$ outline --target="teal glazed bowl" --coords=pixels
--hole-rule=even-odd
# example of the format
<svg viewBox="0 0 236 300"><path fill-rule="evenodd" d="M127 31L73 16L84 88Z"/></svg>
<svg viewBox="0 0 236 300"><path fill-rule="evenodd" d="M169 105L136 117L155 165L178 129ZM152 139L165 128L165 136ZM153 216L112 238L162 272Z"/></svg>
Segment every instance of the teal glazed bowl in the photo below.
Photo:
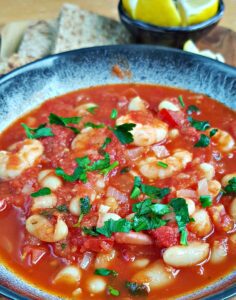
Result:
<svg viewBox="0 0 236 300"><path fill-rule="evenodd" d="M67 52L48 57L20 68L0 78L0 132L17 118L28 111L35 108L41 103L48 99L80 89L94 86L121 83L142 83L163 85L182 88L198 93L206 94L231 108L236 110L236 69L216 61L200 56L169 48L143 45L132 45L128 46L110 46L89 48ZM25 281L3 264L0 257L0 294L10 299L21 300L25 299L46 300L57 300L61 298L41 290L37 287ZM236 294L236 270L224 277L200 290L188 293L178 298L180 300L206 299L211 300L228 299ZM116 64L130 72L131 76L119 78L112 73L112 69Z"/></svg>
<svg viewBox="0 0 236 300"><path fill-rule="evenodd" d="M157 26L137 20L132 19L127 13L123 7L122 0L120 0L118 7L119 15L121 21L124 25L131 33L135 38L136 42L140 43L149 44L155 44L173 47L180 48L182 49L185 42L189 39L196 41L211 31L219 22L223 16L224 12L224 4L223 0L220 0L219 5L218 11L216 15L204 22L194 25L183 27L171 27Z"/></svg>

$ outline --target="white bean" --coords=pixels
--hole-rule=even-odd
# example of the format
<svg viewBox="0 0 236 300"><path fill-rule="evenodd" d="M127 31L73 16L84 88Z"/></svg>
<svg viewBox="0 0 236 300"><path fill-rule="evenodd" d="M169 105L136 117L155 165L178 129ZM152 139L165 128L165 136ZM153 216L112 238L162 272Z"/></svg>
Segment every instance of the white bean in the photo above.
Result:
<svg viewBox="0 0 236 300"><path fill-rule="evenodd" d="M141 232L132 232L126 233L118 232L116 233L115 234L115 240L118 244L122 244L141 245L152 245L153 243L153 241L150 236Z"/></svg>
<svg viewBox="0 0 236 300"><path fill-rule="evenodd" d="M66 266L57 274L54 280L54 283L60 283L65 282L70 284L74 284L79 282L81 278L81 272L79 268L80 267L74 266Z"/></svg>
<svg viewBox="0 0 236 300"><path fill-rule="evenodd" d="M62 180L58 177L55 175L55 171L50 169L48 169L40 172L38 176L38 180L41 186L43 187L47 187L51 189L52 191L56 191L58 188L62 186Z"/></svg>
<svg viewBox="0 0 236 300"><path fill-rule="evenodd" d="M143 268L147 267L150 262L150 260L146 258L140 258L142 259L137 259L132 263L132 267L133 266L137 268Z"/></svg>
<svg viewBox="0 0 236 300"><path fill-rule="evenodd" d="M211 250L211 255L210 262L214 263L212 264L217 264L222 262L226 259L228 250L227 240L218 241L216 240L213 242L213 246Z"/></svg>
<svg viewBox="0 0 236 300"><path fill-rule="evenodd" d="M41 196L33 199L33 203L31 209L33 211L40 209L51 208L55 207L57 203L57 199L55 195L53 194L49 194L51 195Z"/></svg>
<svg viewBox="0 0 236 300"><path fill-rule="evenodd" d="M135 274L130 281L140 283L138 284L144 283L148 284L151 289L152 290L162 288L173 282L174 278L174 277L171 271L165 266L161 260L157 260L157 261L153 263L144 269Z"/></svg>
<svg viewBox="0 0 236 300"><path fill-rule="evenodd" d="M164 262L169 265L177 268L194 266L195 265L204 261L208 257L209 253L209 245L208 243L196 242L192 242L185 246L173 246L169 248L164 252L163 257Z"/></svg>
<svg viewBox="0 0 236 300"><path fill-rule="evenodd" d="M190 223L189 225L189 229L198 236L201 237L207 236L212 230L212 224L209 215L205 209L201 209L197 211L192 215L192 216L195 221Z"/></svg>
<svg viewBox="0 0 236 300"><path fill-rule="evenodd" d="M174 139L178 137L180 134L179 130L177 129L171 129L168 133L168 135L170 139Z"/></svg>
<svg viewBox="0 0 236 300"><path fill-rule="evenodd" d="M208 188L209 192L212 197L216 197L219 193L221 190L221 183L219 181L215 180L209 180L208 183Z"/></svg>
<svg viewBox="0 0 236 300"><path fill-rule="evenodd" d="M90 293L94 293L95 294L103 292L106 288L106 281L102 278L98 276L91 276L87 281L87 288Z"/></svg>
<svg viewBox="0 0 236 300"><path fill-rule="evenodd" d="M76 196L72 198L69 205L69 210L71 213L72 214L76 216L79 216L81 213L80 201L80 197Z"/></svg>
<svg viewBox="0 0 236 300"><path fill-rule="evenodd" d="M95 268L107 268L112 260L116 257L116 253L117 254L115 250L110 251L112 252L106 253L98 253L95 260Z"/></svg>
<svg viewBox="0 0 236 300"><path fill-rule="evenodd" d="M191 217L194 213L196 209L195 202L192 200L188 198L185 199L185 200L188 207L188 212Z"/></svg>

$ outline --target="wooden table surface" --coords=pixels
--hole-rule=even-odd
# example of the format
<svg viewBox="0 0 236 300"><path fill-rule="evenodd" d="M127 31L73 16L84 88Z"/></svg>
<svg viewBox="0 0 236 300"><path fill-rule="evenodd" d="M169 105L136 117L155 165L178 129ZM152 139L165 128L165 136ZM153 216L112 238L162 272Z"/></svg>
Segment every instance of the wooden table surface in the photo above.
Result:
<svg viewBox="0 0 236 300"><path fill-rule="evenodd" d="M112 18L118 19L117 8L118 0L53 0L0 0L0 25L2 25L14 21L18 20L45 19L50 19L55 18L58 14L59 10L61 6L64 2L68 2L78 4L83 8L93 11ZM224 0L226 8L226 11L223 19L221 25L232 29L236 32L236 0Z"/></svg>

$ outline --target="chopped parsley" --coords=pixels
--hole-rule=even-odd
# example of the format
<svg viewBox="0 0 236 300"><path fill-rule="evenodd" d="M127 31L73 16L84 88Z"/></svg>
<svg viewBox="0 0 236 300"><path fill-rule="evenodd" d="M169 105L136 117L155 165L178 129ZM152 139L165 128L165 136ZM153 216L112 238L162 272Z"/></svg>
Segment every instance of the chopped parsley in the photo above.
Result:
<svg viewBox="0 0 236 300"><path fill-rule="evenodd" d="M189 105L191 106L188 106L187 110L187 114L192 114L194 112L199 112L200 110L197 106L193 105Z"/></svg>
<svg viewBox="0 0 236 300"><path fill-rule="evenodd" d="M135 128L136 124L130 123L124 123L126 124L119 125L112 128L111 129L118 139L122 144L129 144L133 142L134 141L133 136L131 132L134 128Z"/></svg>
<svg viewBox="0 0 236 300"><path fill-rule="evenodd" d="M177 224L178 224L179 231L181 234L181 238L180 243L183 245L187 245L187 238L186 225L192 221L194 220L190 218L188 211L188 207L185 199L181 198L174 198L170 201L170 205L173 209L176 216L175 216Z"/></svg>
<svg viewBox="0 0 236 300"><path fill-rule="evenodd" d="M200 197L200 201L203 208L204 208L208 207L212 205L212 197L209 195L201 195Z"/></svg>
<svg viewBox="0 0 236 300"><path fill-rule="evenodd" d="M185 107L185 104L183 100L183 96L181 95L179 95L178 98L179 102L182 107Z"/></svg>
<svg viewBox="0 0 236 300"><path fill-rule="evenodd" d="M119 162L117 161L114 162L109 166L106 168L104 168L103 171L102 169L100 173L106 175L111 171L114 169L119 166Z"/></svg>
<svg viewBox="0 0 236 300"><path fill-rule="evenodd" d="M188 119L189 123L190 121L191 126L195 128L196 130L200 131L204 131L210 128L210 125L208 121L202 121L196 120L189 116Z"/></svg>
<svg viewBox="0 0 236 300"><path fill-rule="evenodd" d="M105 150L104 149L108 146L107 145L111 143L112 139L108 137L107 137L101 147L101 149Z"/></svg>
<svg viewBox="0 0 236 300"><path fill-rule="evenodd" d="M117 109L113 109L110 115L110 118L114 120L115 119L117 118L118 114L118 113Z"/></svg>
<svg viewBox="0 0 236 300"><path fill-rule="evenodd" d="M224 191L226 194L235 193L236 193L236 177L234 177L228 181L228 183L224 189Z"/></svg>
<svg viewBox="0 0 236 300"><path fill-rule="evenodd" d="M90 127L95 129L104 128L105 126L106 125L102 123L98 124L95 124L91 122L86 122L88 123L85 123L84 127L86 128Z"/></svg>
<svg viewBox="0 0 236 300"><path fill-rule="evenodd" d="M64 250L66 249L67 245L66 243L62 243L61 245L61 249Z"/></svg>
<svg viewBox="0 0 236 300"><path fill-rule="evenodd" d="M210 137L213 137L218 131L218 129L212 129L210 132Z"/></svg>
<svg viewBox="0 0 236 300"><path fill-rule="evenodd" d="M129 172L131 170L130 167L125 167L120 170L120 174L124 174Z"/></svg>
<svg viewBox="0 0 236 300"><path fill-rule="evenodd" d="M66 205L60 205L56 207L57 211L62 212L68 212L69 211Z"/></svg>
<svg viewBox="0 0 236 300"><path fill-rule="evenodd" d="M132 228L137 232L144 230L150 230L158 228L162 226L166 225L167 221L165 220L163 220L159 217L155 215L151 214L149 215L145 215L141 216L135 215L133 219L133 221Z"/></svg>
<svg viewBox="0 0 236 300"><path fill-rule="evenodd" d="M139 197L141 193L141 192L152 198L157 199L162 199L171 192L169 188L157 188L157 187L144 184L142 184L141 178L137 176L134 179L134 184L130 197L131 199L135 199Z"/></svg>
<svg viewBox="0 0 236 300"><path fill-rule="evenodd" d="M88 112L92 114L95 114L95 110L99 108L97 107L99 106L95 105L93 106L92 106L88 108L87 109Z"/></svg>
<svg viewBox="0 0 236 300"><path fill-rule="evenodd" d="M200 138L196 144L195 143L194 147L199 148L204 148L208 146L209 146L210 142L210 138L207 136L203 134L201 134Z"/></svg>
<svg viewBox="0 0 236 300"><path fill-rule="evenodd" d="M43 188L39 190L38 191L31 194L31 197L35 198L37 197L49 195L51 194L51 192L50 188L44 187L46 188Z"/></svg>
<svg viewBox="0 0 236 300"><path fill-rule="evenodd" d="M165 169L168 168L168 164L167 164L163 162L159 161L158 163L157 161L157 165Z"/></svg>
<svg viewBox="0 0 236 300"><path fill-rule="evenodd" d="M134 180L134 184L133 188L131 192L130 198L133 199L137 199L141 194L141 187L142 181L141 183L141 178L137 176L135 176Z"/></svg>
<svg viewBox="0 0 236 300"><path fill-rule="evenodd" d="M82 230L86 235L94 236L95 237L99 236L99 233L96 232L96 228L91 228L83 227Z"/></svg>
<svg viewBox="0 0 236 300"><path fill-rule="evenodd" d="M50 124L54 124L59 125L72 130L75 134L78 134L80 132L77 128L70 126L67 125L70 124L77 124L81 121L82 117L71 117L65 118L52 113L49 116L49 120Z"/></svg>
<svg viewBox="0 0 236 300"><path fill-rule="evenodd" d="M70 175L66 174L64 170L60 168L56 168L55 170L55 174L58 176L62 177L65 181L72 182L76 182L74 181L80 180L84 183L88 182L87 181L87 176L86 167L82 165L79 165L81 161L81 159L77 158L76 161L78 165L75 169L72 175ZM86 157L82 158L85 159L87 159L90 163L90 160Z"/></svg>
<svg viewBox="0 0 236 300"><path fill-rule="evenodd" d="M80 198L80 203L81 213L84 215L89 213L91 208L90 201L89 197L87 196L83 198Z"/></svg>
<svg viewBox="0 0 236 300"><path fill-rule="evenodd" d="M131 282L127 281L126 284L126 288L128 289L129 293L135 296L138 295L136 296L140 295L144 295L143 296L148 294L149 293L149 289L147 285L145 284L140 284L135 282Z"/></svg>
<svg viewBox="0 0 236 300"><path fill-rule="evenodd" d="M24 128L27 138L32 139L36 139L44 137L50 137L54 136L54 135L51 128L46 127L46 124L42 124L38 126L40 127L35 128L31 128L26 125L27 124L21 123L21 126Z"/></svg>
<svg viewBox="0 0 236 300"><path fill-rule="evenodd" d="M116 272L116 271L104 268L98 268L97 270L96 268L94 274L102 276L107 276L111 275L115 277L118 276L118 272Z"/></svg>
<svg viewBox="0 0 236 300"><path fill-rule="evenodd" d="M111 286L109 286L107 287L108 291L108 294L114 296L118 297L120 294L120 292L116 289Z"/></svg>
<svg viewBox="0 0 236 300"><path fill-rule="evenodd" d="M97 232L107 237L111 237L112 233L119 232L123 232L127 233L131 230L132 226L131 222L125 219L121 219L117 220L109 219L110 220L106 221L102 227L96 228L96 232Z"/></svg>

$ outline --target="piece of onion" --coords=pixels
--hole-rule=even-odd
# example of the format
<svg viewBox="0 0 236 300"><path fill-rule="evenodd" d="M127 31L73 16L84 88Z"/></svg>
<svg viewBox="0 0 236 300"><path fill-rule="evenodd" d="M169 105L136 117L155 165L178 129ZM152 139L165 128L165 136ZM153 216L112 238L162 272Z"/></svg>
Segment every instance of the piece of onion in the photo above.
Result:
<svg viewBox="0 0 236 300"><path fill-rule="evenodd" d="M93 259L94 255L92 252L86 251L88 252L85 252L81 262L80 265L80 267L84 270L88 268L91 263Z"/></svg>
<svg viewBox="0 0 236 300"><path fill-rule="evenodd" d="M207 179L205 178L201 180L198 183L198 194L199 196L204 195L209 195L208 184Z"/></svg>
<svg viewBox="0 0 236 300"><path fill-rule="evenodd" d="M156 145L154 145L151 147L157 158L161 158L168 157L170 154L166 147L165 146L154 144Z"/></svg>
<svg viewBox="0 0 236 300"><path fill-rule="evenodd" d="M182 198L191 198L189 199L197 198L197 194L196 191L195 191L191 189L180 189L182 190L178 190L176 194L177 194L177 197Z"/></svg>
<svg viewBox="0 0 236 300"><path fill-rule="evenodd" d="M27 183L23 186L22 191L22 193L27 195L32 193L33 191L32 183Z"/></svg>
<svg viewBox="0 0 236 300"><path fill-rule="evenodd" d="M111 187L108 187L106 196L109 197L114 197L117 201L122 202L126 202L128 199L126 195L122 193L118 190L116 188L109 186Z"/></svg>
<svg viewBox="0 0 236 300"><path fill-rule="evenodd" d="M144 152L144 148L142 147L137 147L130 149L126 151L126 152L128 156L131 160L135 160L141 157L141 156Z"/></svg>

